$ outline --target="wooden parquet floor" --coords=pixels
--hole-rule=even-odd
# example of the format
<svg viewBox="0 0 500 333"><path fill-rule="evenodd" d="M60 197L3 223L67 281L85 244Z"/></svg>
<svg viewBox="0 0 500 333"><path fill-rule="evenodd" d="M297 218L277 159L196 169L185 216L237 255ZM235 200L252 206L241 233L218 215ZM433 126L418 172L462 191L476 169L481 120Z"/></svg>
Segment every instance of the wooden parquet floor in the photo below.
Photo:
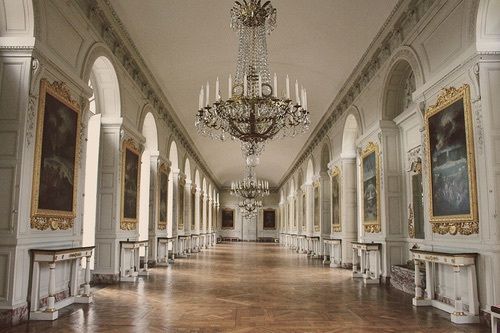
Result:
<svg viewBox="0 0 500 333"><path fill-rule="evenodd" d="M53 322L31 322L0 331L5 332L180 332L370 332L490 332L486 326L476 325L455 325L450 322L448 313L432 308L414 308L408 295L389 287L372 286L364 287L361 281L352 281L349 270L324 268L320 260L310 259L274 244L233 243L222 244L186 259L177 259L173 267L152 269L150 276L135 283L123 283L94 290L96 303L89 305L74 305L60 311L60 318Z"/></svg>

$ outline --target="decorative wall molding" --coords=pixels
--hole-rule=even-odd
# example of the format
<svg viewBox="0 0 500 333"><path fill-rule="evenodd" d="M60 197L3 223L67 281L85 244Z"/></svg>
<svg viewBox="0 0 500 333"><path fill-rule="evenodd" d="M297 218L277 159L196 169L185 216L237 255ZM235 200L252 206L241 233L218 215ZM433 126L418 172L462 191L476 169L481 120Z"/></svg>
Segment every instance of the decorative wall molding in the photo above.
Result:
<svg viewBox="0 0 500 333"><path fill-rule="evenodd" d="M112 7L109 0L89 0L85 2L77 1L90 24L115 56L117 63L120 63L142 93L158 114L158 119L162 119L173 134L176 139L176 142L184 148L190 157L212 181L218 189L217 179L210 170L193 143L164 94L160 86L147 66L141 55L117 14Z"/></svg>
<svg viewBox="0 0 500 333"><path fill-rule="evenodd" d="M323 139L331 129L336 122L341 118L356 99L370 83L377 73L400 47L413 33L427 12L434 6L439 5L438 1L424 0L414 0L412 1L400 1L395 7L353 71L337 95L326 113L319 122L310 138L290 168L280 182L278 187L282 187L297 170ZM397 17L400 12L402 13Z"/></svg>

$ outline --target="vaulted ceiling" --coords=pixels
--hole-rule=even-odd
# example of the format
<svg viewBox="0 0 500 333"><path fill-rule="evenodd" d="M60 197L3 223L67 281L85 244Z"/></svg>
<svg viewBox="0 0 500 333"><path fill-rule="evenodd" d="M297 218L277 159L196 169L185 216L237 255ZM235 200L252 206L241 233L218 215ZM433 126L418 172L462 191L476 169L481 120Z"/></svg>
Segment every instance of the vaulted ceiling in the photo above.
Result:
<svg viewBox="0 0 500 333"><path fill-rule="evenodd" d="M230 181L242 177L244 168L244 160L237 142L219 142L198 135L194 125L194 118L198 105L198 94L201 86L209 80L213 86L217 75L223 83L220 91L226 92L225 86L228 75L236 73L237 37L229 26L229 11L233 4L233 0L110 0L112 5L151 71L160 85L179 118L221 186L228 186ZM257 172L258 177L269 180L272 185L277 185L299 152L325 112L396 4L398 0L273 0L272 4L277 9L278 19L277 27L268 38L270 72L276 72L281 80L288 73L292 80L298 79L307 88L309 109L311 113L311 131L302 135L268 143L261 157Z"/></svg>

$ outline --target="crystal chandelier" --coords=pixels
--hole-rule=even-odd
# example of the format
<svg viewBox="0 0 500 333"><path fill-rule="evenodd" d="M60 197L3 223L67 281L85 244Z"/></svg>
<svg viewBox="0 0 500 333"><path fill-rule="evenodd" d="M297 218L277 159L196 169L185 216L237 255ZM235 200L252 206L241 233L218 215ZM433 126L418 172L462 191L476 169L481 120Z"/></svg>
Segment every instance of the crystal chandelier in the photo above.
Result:
<svg viewBox="0 0 500 333"><path fill-rule="evenodd" d="M242 210L242 214L244 218L249 219L256 216L257 214L258 209L262 207L262 201L253 199L244 199L243 201L239 203L239 206Z"/></svg>
<svg viewBox="0 0 500 333"><path fill-rule="evenodd" d="M245 178L241 180L237 181L233 181L231 184L231 190L230 192L232 195L239 196L245 199L255 199L259 197L263 197L269 195L269 185L268 181L260 180L256 179L255 173L252 166L247 166L247 173Z"/></svg>
<svg viewBox="0 0 500 333"><path fill-rule="evenodd" d="M276 27L276 10L268 1L262 4L260 0L243 0L243 4L237 1L231 10L231 26L239 35L239 48L235 80L229 75L227 90L227 99L222 99L220 92L220 85L218 77L215 83L214 102L210 98L210 83L202 86L199 97L199 109L196 116L195 126L200 134L216 139L223 140L229 138L240 141L243 152L247 155L259 155L263 150L265 141L286 136L294 136L308 129L310 122L307 107L307 92L302 86L299 90L299 82L295 81L295 97L293 101L290 94L290 78L286 76L282 97L278 95L278 81L276 73L271 77L267 61L267 47L266 36Z"/></svg>

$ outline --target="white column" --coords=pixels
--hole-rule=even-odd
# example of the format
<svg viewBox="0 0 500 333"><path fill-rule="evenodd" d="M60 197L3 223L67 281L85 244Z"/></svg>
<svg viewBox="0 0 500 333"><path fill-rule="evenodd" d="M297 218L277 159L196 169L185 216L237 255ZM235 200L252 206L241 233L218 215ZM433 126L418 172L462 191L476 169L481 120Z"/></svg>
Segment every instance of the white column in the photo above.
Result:
<svg viewBox="0 0 500 333"><path fill-rule="evenodd" d="M48 297L48 302L47 307L45 311L48 312L54 312L56 311L55 306L55 266L56 266L55 262L51 262L53 263L49 263L49 276Z"/></svg>

